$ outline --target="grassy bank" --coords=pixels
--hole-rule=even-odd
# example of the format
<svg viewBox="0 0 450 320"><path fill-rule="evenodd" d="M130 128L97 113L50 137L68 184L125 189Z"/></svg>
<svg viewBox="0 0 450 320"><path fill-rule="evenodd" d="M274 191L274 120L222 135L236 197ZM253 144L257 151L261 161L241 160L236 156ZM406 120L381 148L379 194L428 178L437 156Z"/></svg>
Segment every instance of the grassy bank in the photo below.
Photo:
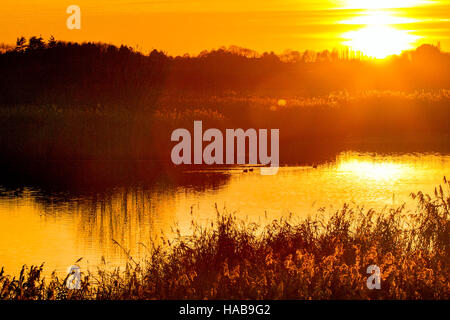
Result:
<svg viewBox="0 0 450 320"><path fill-rule="evenodd" d="M313 154L320 158L333 158L335 154L348 148L360 148L370 144L370 150L377 150L389 146L396 151L402 151L402 144L413 147L414 151L448 151L448 137L450 133L447 120L450 116L450 94L447 89L431 92L400 92L380 91L352 93L343 92L308 98L296 97L281 99L252 96L199 96L193 97L161 96L144 110L138 110L126 105L89 108L46 105L0 106L0 160L15 163L19 161L71 161L75 160L106 161L129 161L146 160L170 162L170 151L174 144L170 140L171 132L179 127L193 130L193 120L202 120L205 128L217 128L223 130L230 128L255 128L280 129L280 159L285 163L292 163Z"/></svg>
<svg viewBox="0 0 450 320"><path fill-rule="evenodd" d="M232 216L219 214L215 223L207 227L193 226L193 233L187 237L179 236L161 246L149 248L149 257L145 262L137 263L130 257L125 270L108 271L101 268L94 272L82 273L81 290L67 290L64 280L54 275L49 280L42 277L43 267L24 267L19 277L8 277L2 269L0 276L0 299L449 299L450 287L449 235L450 229L450 183L444 179L443 186L436 188L434 195L430 196L420 193L410 195L417 200L416 212L405 212L402 207L381 212L356 210L346 206L328 218L309 218L299 223L278 220L263 228L256 225L242 222ZM368 266L375 264L381 268L381 290L369 290L366 285Z"/></svg>

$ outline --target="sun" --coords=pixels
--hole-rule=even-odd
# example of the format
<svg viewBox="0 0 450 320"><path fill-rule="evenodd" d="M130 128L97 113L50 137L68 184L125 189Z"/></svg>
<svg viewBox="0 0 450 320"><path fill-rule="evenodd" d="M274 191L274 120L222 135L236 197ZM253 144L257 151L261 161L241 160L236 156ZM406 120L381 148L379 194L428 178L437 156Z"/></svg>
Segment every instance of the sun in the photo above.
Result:
<svg viewBox="0 0 450 320"><path fill-rule="evenodd" d="M414 44L419 37L411 34L407 31L397 29L393 27L385 25L378 25L376 26L368 26L356 31L350 31L344 34L342 38L347 39L344 44L352 49L352 50L361 52L368 56L379 59L383 59L390 55L399 54L405 50L412 49Z"/></svg>
<svg viewBox="0 0 450 320"><path fill-rule="evenodd" d="M388 10L384 9L370 7L352 19L341 21L342 24L360 26L359 29L349 31L342 34L343 44L349 47L354 51L362 52L365 55L375 58L382 59L388 56L401 53L402 51L412 49L420 38L419 36L413 34L413 30L406 30L399 28L403 24L411 24L417 21L413 19L404 17L399 17Z"/></svg>

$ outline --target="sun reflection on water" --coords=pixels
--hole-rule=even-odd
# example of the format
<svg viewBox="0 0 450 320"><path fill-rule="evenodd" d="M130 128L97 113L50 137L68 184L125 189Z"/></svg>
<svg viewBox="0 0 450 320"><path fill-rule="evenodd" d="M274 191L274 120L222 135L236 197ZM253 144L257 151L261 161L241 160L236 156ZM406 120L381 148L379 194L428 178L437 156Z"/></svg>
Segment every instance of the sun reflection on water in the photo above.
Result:
<svg viewBox="0 0 450 320"><path fill-rule="evenodd" d="M345 158L337 165L337 171L344 174L354 175L358 179L367 179L379 181L394 181L399 179L408 174L413 174L414 169L405 164L396 162L391 162L384 160L379 162L367 159L360 159L355 157L353 158Z"/></svg>

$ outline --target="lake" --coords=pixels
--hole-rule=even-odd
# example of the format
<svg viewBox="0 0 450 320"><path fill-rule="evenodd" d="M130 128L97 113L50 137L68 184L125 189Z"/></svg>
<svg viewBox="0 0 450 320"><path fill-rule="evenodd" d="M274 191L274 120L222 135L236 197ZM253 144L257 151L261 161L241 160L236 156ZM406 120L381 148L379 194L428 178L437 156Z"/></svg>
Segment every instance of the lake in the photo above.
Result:
<svg viewBox="0 0 450 320"><path fill-rule="evenodd" d="M220 212L235 213L238 217L263 224L278 218L291 216L294 220L317 214L320 208L325 208L325 213L331 213L347 203L353 206L362 206L381 210L406 203L406 210L415 210L415 203L410 196L411 192L423 191L430 194L450 172L450 155L434 153L415 153L393 154L361 153L348 151L339 153L333 161L329 161L313 166L283 166L275 176L261 176L258 168L239 167L209 170L183 171L172 174L154 175L148 181L144 179L131 183L117 183L99 188L85 188L78 186L66 185L62 188L44 187L38 184L26 184L12 187L0 181L0 264L8 274L17 274L23 264L38 265L44 262L47 276L53 269L62 274L78 259L82 257L81 268L95 271L103 256L108 267L123 266L126 259L123 247L136 259L144 258L152 241L159 244L161 235L172 237L174 229L179 228L182 234L189 234L192 221L205 225L216 218L215 204Z"/></svg>

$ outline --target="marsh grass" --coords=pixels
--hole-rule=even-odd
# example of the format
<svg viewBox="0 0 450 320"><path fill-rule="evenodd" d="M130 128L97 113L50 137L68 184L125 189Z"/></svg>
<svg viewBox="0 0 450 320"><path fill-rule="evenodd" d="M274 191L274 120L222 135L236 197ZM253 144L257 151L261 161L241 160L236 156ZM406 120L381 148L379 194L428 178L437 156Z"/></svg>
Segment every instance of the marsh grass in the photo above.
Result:
<svg viewBox="0 0 450 320"><path fill-rule="evenodd" d="M288 220L276 220L264 227L242 221L231 215L217 213L217 221L206 227L193 223L193 234L183 237L177 229L175 240L163 239L163 244L148 249L149 255L145 261L137 262L130 257L124 270L107 270L104 260L96 272L82 273L81 290L68 290L64 282L68 279L59 278L55 273L48 279L42 278L43 266L24 267L18 277L7 276L2 268L0 275L0 299L7 299L448 299L450 291L449 257L450 207L450 183L444 178L443 186L439 186L431 196L420 192L410 195L418 201L415 212L405 212L404 207L381 212L358 210L345 206L328 218L309 218L299 223L292 223ZM374 264L381 268L381 290L369 290L366 285L368 266Z"/></svg>
<svg viewBox="0 0 450 320"><path fill-rule="evenodd" d="M14 163L32 161L136 161L145 160L170 162L170 138L172 131L178 128L192 129L194 120L202 120L205 128L217 128L223 130L230 128L280 128L281 159L289 163L297 161L314 152L321 154L338 146L343 149L370 141L379 141L381 146L388 145L399 151L395 141L410 141L416 151L422 147L434 151L448 148L447 140L449 135L448 119L450 115L450 95L448 90L410 92L374 91L348 93L344 91L316 97L285 97L285 105L278 105L278 98L250 96L201 96L161 96L145 109L135 109L130 105L86 107L71 107L56 105L27 105L10 107L0 106L0 161Z"/></svg>

